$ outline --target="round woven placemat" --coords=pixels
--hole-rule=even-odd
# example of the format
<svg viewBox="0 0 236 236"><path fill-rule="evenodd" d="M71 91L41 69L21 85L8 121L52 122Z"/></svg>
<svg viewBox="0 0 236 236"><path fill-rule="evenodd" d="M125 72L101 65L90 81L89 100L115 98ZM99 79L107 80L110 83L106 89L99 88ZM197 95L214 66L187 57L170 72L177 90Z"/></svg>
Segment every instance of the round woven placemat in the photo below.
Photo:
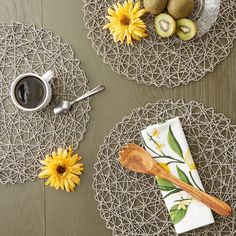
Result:
<svg viewBox="0 0 236 236"><path fill-rule="evenodd" d="M97 54L103 56L104 63L109 64L114 71L125 76L131 80L135 80L139 83L149 85L173 87L183 84L187 84L191 81L198 81L208 72L212 72L217 64L223 60L228 56L233 45L233 41L236 37L236 11L235 0L222 0L212 1L213 6L209 6L209 14L206 13L206 17L210 17L212 8L215 12L214 3L221 1L220 11L216 22L208 32L204 36L188 42L181 41L174 37L170 39L162 39L155 34L153 25L154 17L148 14L143 18L147 25L150 36L135 44L135 46L129 46L125 44L114 43L113 39L108 30L102 30L107 21L106 17L108 8L118 1L116 0L84 0L84 8L83 6L85 24L88 30L88 37L92 42L92 46L95 50ZM210 1L195 0L195 2L205 3ZM201 27L204 27L205 21Z"/></svg>
<svg viewBox="0 0 236 236"><path fill-rule="evenodd" d="M234 210L232 217L224 218L215 215L215 223L211 225L183 234L187 236L198 236L235 235L236 223L235 219L236 215L236 133L236 126L231 125L230 120L226 118L223 114L216 114L212 108L206 108L201 104L194 102L185 103L181 100L174 102L170 100L162 100L154 104L148 104L144 107L133 110L132 114L126 117L112 129L109 135L105 137L104 143L100 148L97 162L95 166L96 173L94 177L94 182L93 186L96 192L96 198L101 216L106 220L106 226L117 236L139 236L143 235L154 236L158 235L163 236L168 236L175 235L174 227L171 221L160 192L155 182L153 177L130 172L122 168L117 159L120 147L126 143L133 142L141 145L141 138L140 131L146 127L179 116L194 159L198 169L200 177L207 192L229 203Z"/></svg>
<svg viewBox="0 0 236 236"><path fill-rule="evenodd" d="M39 160L44 158L44 155L51 152L53 148L64 147L71 145L76 149L79 143L83 138L86 129L86 125L90 118L88 114L90 110L89 99L86 99L75 105L69 114L62 116L55 116L53 113L53 108L60 100L65 99L72 100L89 90L85 73L81 70L79 60L74 58L74 54L70 46L62 42L60 38L43 29L38 29L33 25L24 25L20 23L13 23L8 25L0 24L0 116L1 120L0 125L0 182L4 184L9 182L12 183L21 183L27 180L35 180L40 166ZM53 96L50 105L46 108L39 112L24 112L17 109L13 104L10 97L10 90L11 84L16 77L25 72L34 72L41 75L50 69L53 70L55 75L52 85Z"/></svg>

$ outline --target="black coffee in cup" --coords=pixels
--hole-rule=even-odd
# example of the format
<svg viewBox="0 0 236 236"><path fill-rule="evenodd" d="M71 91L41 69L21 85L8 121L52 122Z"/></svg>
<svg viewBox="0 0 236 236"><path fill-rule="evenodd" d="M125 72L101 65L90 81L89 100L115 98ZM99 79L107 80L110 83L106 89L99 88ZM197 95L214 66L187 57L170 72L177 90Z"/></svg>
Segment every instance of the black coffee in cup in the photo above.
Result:
<svg viewBox="0 0 236 236"><path fill-rule="evenodd" d="M46 88L44 84L39 78L32 76L28 76L23 78L16 84L15 89L15 97L18 103L23 107L31 109L38 107L43 103L46 97Z"/></svg>

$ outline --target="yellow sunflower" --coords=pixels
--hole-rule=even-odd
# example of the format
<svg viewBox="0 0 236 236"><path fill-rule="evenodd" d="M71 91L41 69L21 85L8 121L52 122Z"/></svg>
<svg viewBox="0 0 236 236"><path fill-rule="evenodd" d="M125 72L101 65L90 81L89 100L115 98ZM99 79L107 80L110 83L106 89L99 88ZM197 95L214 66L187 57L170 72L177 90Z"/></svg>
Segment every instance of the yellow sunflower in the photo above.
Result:
<svg viewBox="0 0 236 236"><path fill-rule="evenodd" d="M78 163L81 159L81 157L77 154L72 155L72 148L70 147L67 149L58 148L57 152L52 152L52 154L46 156L45 160L40 161L44 166L41 167L41 173L39 173L38 177L41 178L48 178L48 179L45 184L46 185L50 185L50 187L53 187L58 190L60 187L63 191L64 189L68 192L73 192L76 185L76 184L80 184L80 180L79 175L81 175L83 170L84 170L83 165L82 163Z"/></svg>
<svg viewBox="0 0 236 236"><path fill-rule="evenodd" d="M124 4L118 3L114 4L113 8L115 9L108 8L108 14L107 18L110 22L105 25L103 29L109 29L111 33L113 36L115 42L119 41L123 43L126 39L127 43L127 44L131 44L133 45L132 39L140 41L142 37L147 37L148 35L146 32L146 26L144 22L140 19L141 16L146 13L146 9L140 9L141 4L139 0L135 5L133 1L134 0L128 0L123 3Z"/></svg>

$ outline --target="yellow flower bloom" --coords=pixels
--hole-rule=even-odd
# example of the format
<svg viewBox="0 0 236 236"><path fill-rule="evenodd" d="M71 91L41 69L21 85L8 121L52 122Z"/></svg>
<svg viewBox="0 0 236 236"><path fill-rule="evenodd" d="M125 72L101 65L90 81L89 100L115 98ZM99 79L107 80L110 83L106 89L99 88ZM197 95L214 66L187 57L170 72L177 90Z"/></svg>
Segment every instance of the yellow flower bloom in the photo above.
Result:
<svg viewBox="0 0 236 236"><path fill-rule="evenodd" d="M165 164L167 163L160 163L158 162L159 165L169 173L170 173L170 169L168 165Z"/></svg>
<svg viewBox="0 0 236 236"><path fill-rule="evenodd" d="M170 169L168 165L165 164L167 163L164 163L158 162L159 165L169 173L171 173ZM157 176L154 177L158 180L160 178Z"/></svg>
<svg viewBox="0 0 236 236"><path fill-rule="evenodd" d="M192 156L190 150L191 149L188 149L184 157L184 159L190 170L196 170L196 167L194 162L192 158Z"/></svg>
<svg viewBox="0 0 236 236"><path fill-rule="evenodd" d="M179 205L177 209L180 210L182 209L185 210L187 206L191 203L191 200L183 200L179 202Z"/></svg>
<svg viewBox="0 0 236 236"><path fill-rule="evenodd" d="M40 161L44 166L41 167L41 173L39 173L38 177L41 178L48 178L48 179L45 184L46 185L50 185L50 187L53 187L58 190L60 188L67 191L68 192L73 192L76 185L76 184L80 184L80 180L79 175L81 175L83 170L84 170L83 165L82 163L78 163L81 159L81 157L77 154L72 155L72 149L70 146L67 151L67 149L58 148L58 151L46 156L45 160Z"/></svg>
<svg viewBox="0 0 236 236"><path fill-rule="evenodd" d="M147 37L148 35L146 32L146 26L144 22L140 19L141 16L146 13L146 9L140 9L141 4L139 0L135 5L133 1L134 0L128 0L123 3L124 4L118 3L114 4L113 8L115 9L108 8L108 14L107 19L110 21L102 28L107 29L109 29L111 33L113 36L115 42L119 41L123 43L126 39L127 44L131 44L133 45L132 39L140 41L142 37Z"/></svg>
<svg viewBox="0 0 236 236"><path fill-rule="evenodd" d="M154 129L152 133L152 136L155 137L159 137L160 135L160 131L156 129Z"/></svg>
<svg viewBox="0 0 236 236"><path fill-rule="evenodd" d="M164 148L165 145L160 143L157 143L156 141L155 145L157 150L160 151Z"/></svg>

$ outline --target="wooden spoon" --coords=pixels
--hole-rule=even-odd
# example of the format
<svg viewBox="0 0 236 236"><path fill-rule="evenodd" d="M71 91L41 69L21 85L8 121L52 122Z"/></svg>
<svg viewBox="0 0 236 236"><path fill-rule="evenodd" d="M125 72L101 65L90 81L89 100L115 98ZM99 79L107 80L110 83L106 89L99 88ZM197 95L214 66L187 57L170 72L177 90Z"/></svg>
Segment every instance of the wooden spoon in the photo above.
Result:
<svg viewBox="0 0 236 236"><path fill-rule="evenodd" d="M232 210L230 206L224 202L215 197L211 196L208 194L198 189L193 187L177 178L169 173L158 164L151 156L148 152L141 147L135 144L128 144L123 146L119 154L119 161L123 166L129 170L140 173L149 174L160 177L167 180L171 182L185 191L191 195L191 196L200 201L217 213L222 216L229 216L232 214Z"/></svg>

